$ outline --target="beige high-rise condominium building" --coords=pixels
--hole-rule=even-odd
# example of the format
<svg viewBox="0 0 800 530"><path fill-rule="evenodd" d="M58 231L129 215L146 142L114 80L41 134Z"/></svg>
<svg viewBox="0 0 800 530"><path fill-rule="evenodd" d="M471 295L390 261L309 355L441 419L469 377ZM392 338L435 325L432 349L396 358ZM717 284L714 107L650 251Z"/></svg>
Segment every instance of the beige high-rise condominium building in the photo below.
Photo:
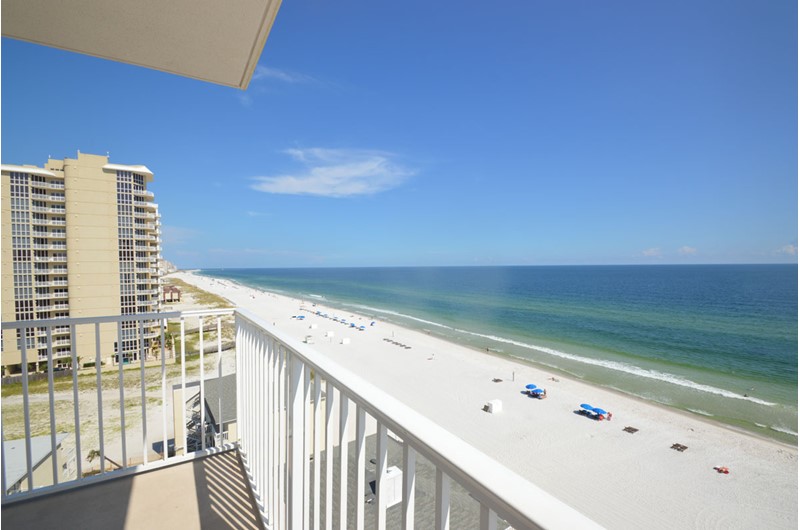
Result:
<svg viewBox="0 0 800 530"><path fill-rule="evenodd" d="M77 158L49 159L44 167L2 165L2 321L38 320L157 312L159 306L160 215L147 186L154 176L146 166L111 164L106 156L77 153ZM73 348L84 363L96 360L96 333L87 331L71 337L70 326L54 327L52 346L55 364L70 365ZM142 351L149 351L152 340L161 334L157 322L149 322L143 330L133 324L122 324L122 353L124 363L138 360ZM13 372L21 365L22 338L13 332L4 332L1 363ZM28 329L26 345L26 361L30 363L47 360L47 337L43 329ZM101 324L101 361L117 363L118 332L117 323Z"/></svg>

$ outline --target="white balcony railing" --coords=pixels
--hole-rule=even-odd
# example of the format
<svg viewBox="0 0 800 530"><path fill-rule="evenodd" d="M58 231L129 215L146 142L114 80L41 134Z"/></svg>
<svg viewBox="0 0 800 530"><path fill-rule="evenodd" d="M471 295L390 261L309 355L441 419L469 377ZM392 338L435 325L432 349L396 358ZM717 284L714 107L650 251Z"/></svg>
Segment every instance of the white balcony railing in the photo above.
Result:
<svg viewBox="0 0 800 530"><path fill-rule="evenodd" d="M50 450L57 453L54 388L55 357L52 329L68 326L73 338L77 331L94 336L94 351L65 350L74 367L78 355L95 362L93 385L96 389L96 420L81 423L77 370L72 373L74 432L68 434L75 446L77 478L64 481L56 458L52 458L52 486L35 483L31 450L31 403L42 403L29 397L28 362L39 354L21 349L25 473L19 484L6 484L6 454L2 455L2 501L4 505L122 476L150 470L226 449L238 448L247 469L251 488L267 529L364 528L366 476L365 467L367 430L372 428L377 445L374 505L378 529L386 528L388 487L387 471L389 434L402 445L402 497L399 503L403 529L414 528L415 512L426 506L437 530L449 529L451 484L459 484L476 503L475 520L481 530L496 529L499 521L518 530L542 528L597 528L596 524L384 392L312 348L281 333L244 310L214 310L202 312L180 312L3 323L2 330L20 330L24 337L29 329L46 328ZM198 417L186 405L199 387L199 403L205 403L207 375L222 376L223 357L233 356L237 398L235 439L229 439L208 421L204 405L199 407ZM160 415L151 410L149 418L160 418L160 426L148 422L148 389L154 381L153 373L145 374L145 336L151 334L152 321L161 322L160 383ZM169 406L164 331L168 320L180 321L180 383L171 388L179 406ZM121 337L138 345L138 368L120 362L111 374L102 370L103 345ZM175 426L186 426L175 433L175 448L189 448L190 437L199 447L195 453L171 456L165 448L157 461L149 461L148 449L154 440L168 447L167 419L175 410ZM417 462L429 461L435 471L435 502L415 505ZM186 328L197 323L199 371L193 389L187 389ZM93 446L81 447L87 437L99 447L99 476L83 478L83 457ZM235 316L236 349L222 350L222 320ZM110 425L107 402L116 385L119 397L119 424ZM216 352L206 354L205 339L208 332L216 332ZM112 471L106 463L110 450L122 467ZM140 406L142 416L126 425L126 415ZM207 355L215 355L215 374L206 373ZM141 465L128 465L131 455L141 455ZM130 386L130 376L138 373L139 389ZM214 420L221 426L231 419L219 417ZM3 424L4 440L10 430Z"/></svg>

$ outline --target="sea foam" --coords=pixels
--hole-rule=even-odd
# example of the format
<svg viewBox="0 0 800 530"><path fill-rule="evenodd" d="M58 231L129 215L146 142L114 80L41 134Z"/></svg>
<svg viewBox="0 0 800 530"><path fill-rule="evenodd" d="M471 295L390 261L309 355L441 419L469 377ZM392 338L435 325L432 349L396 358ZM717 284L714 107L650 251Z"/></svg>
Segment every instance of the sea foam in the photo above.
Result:
<svg viewBox="0 0 800 530"><path fill-rule="evenodd" d="M396 316L460 333L516 346L573 361L613 370L692 389L698 391L709 393L732 399L747 401L766 406L774 406L774 403L751 396L745 396L734 392L709 385L698 383L680 376L650 369L646 369L633 365L620 362L586 357L535 344L531 344L499 336L484 334L457 328L394 311L365 306L357 306L378 313Z"/></svg>

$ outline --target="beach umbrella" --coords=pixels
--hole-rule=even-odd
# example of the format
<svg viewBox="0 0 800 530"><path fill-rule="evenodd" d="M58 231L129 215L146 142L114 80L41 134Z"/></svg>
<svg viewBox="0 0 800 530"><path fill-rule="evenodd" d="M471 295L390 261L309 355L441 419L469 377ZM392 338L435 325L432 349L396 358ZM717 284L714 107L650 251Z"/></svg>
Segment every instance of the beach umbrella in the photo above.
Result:
<svg viewBox="0 0 800 530"><path fill-rule="evenodd" d="M607 413L606 411L600 408L594 408L593 411L594 412L601 415L606 415Z"/></svg>
<svg viewBox="0 0 800 530"><path fill-rule="evenodd" d="M585 403L580 405L581 408L594 412L595 408L591 405Z"/></svg>
<svg viewBox="0 0 800 530"><path fill-rule="evenodd" d="M525 388L529 390L532 390L537 388L538 387L534 384L527 384Z"/></svg>
<svg viewBox="0 0 800 530"><path fill-rule="evenodd" d="M543 389L539 388L537 388L533 390L534 395L535 394L538 394L543 393Z"/></svg>

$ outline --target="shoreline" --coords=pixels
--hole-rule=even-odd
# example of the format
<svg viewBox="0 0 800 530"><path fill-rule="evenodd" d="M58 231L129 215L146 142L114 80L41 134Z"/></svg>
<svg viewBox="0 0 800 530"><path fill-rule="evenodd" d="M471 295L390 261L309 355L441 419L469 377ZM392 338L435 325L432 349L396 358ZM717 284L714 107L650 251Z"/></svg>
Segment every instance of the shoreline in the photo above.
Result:
<svg viewBox="0 0 800 530"><path fill-rule="evenodd" d="M474 345L454 341L448 335L424 328L410 327L403 323L388 319L381 313L365 314L346 303L340 303L343 307L324 306L331 301L322 296L310 294L305 296L252 287L228 278L219 278L201 273L202 268L176 272L195 275L204 278L212 278L216 281L229 283L241 289L249 289L272 294L305 303L321 305L331 310L346 311L368 319L385 321L411 332L423 333L437 338L457 348L465 348L481 355L487 355L542 371L555 371L561 377L567 378L574 382L602 389L626 398L636 400L644 404L660 408L667 412L677 413L689 418L737 433L751 436L756 439L771 442L783 447L798 449L798 443L792 443L774 436L718 420L713 416L709 416L679 407L646 398L637 394L584 379L562 368L541 363L534 360L504 352L495 351L488 347L480 348ZM785 431L781 431L765 426L764 428L790 436L798 436ZM403 316L399 313L393 316Z"/></svg>
<svg viewBox="0 0 800 530"><path fill-rule="evenodd" d="M314 334L315 348L371 382L527 479L603 525L616 528L717 526L723 520L728 527L797 527L797 450L795 446L620 391L579 380L558 370L505 354L448 342L444 338L378 318L376 327L359 332L309 313L303 321L291 318L298 313L298 306L316 304L317 308L363 320L371 318L352 310L325 307L326 300L306 300L250 287L228 280L182 272L174 276L231 301L232 305L247 308L300 340ZM588 401L614 412L613 421L594 422L574 413L579 403ZM528 381L548 388L547 400L534 400L521 395L521 390ZM502 414L485 413L480 408L491 398L502 399ZM390 334L400 342L414 347L407 350L380 340ZM712 468L716 466L731 467L731 475L719 476ZM670 451L670 446L679 443L690 447L686 452ZM326 329L334 330L336 340L320 337ZM640 429L634 435L622 431L626 425ZM338 343L342 337L351 337L347 345ZM547 380L555 374L558 382ZM509 380L513 370L516 382Z"/></svg>

